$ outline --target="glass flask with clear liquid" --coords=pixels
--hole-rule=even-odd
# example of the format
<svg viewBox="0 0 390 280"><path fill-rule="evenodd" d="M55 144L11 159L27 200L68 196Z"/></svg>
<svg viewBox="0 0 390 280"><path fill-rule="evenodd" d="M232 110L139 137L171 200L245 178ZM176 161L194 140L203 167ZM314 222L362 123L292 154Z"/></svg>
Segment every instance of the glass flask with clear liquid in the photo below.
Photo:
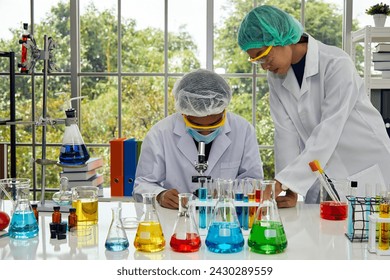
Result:
<svg viewBox="0 0 390 280"><path fill-rule="evenodd" d="M217 179L218 196L218 200L213 213L212 219L209 225L207 236L205 242L207 247L211 252L220 253L231 253L240 252L243 248L244 244L244 240L239 221L238 220L233 200L232 192L233 180L225 180Z"/></svg>
<svg viewBox="0 0 390 280"><path fill-rule="evenodd" d="M61 206L63 206L70 205L72 202L72 193L68 188L68 178L66 177L61 177L60 182L60 191L54 193L52 197L52 200L57 204Z"/></svg>
<svg viewBox="0 0 390 280"><path fill-rule="evenodd" d="M14 209L9 228L9 237L16 239L27 239L32 238L38 235L38 224L29 200L29 191L30 185L29 181L24 180L16 184L17 200Z"/></svg>
<svg viewBox="0 0 390 280"><path fill-rule="evenodd" d="M122 222L121 216L121 212L122 208L120 207L115 207L113 208L112 209L112 219L107 237L105 242L105 246L107 250L117 252L125 250L129 247L129 242L125 231Z"/></svg>
<svg viewBox="0 0 390 280"><path fill-rule="evenodd" d="M59 160L60 164L65 165L82 165L86 163L90 157L87 149L80 132L77 124L76 111L73 107L65 110L66 115L65 124L65 129L60 152ZM73 98L71 99L77 99Z"/></svg>
<svg viewBox="0 0 390 280"><path fill-rule="evenodd" d="M275 180L265 180L261 181L262 199L256 213L255 219L248 237L248 245L252 252L263 254L274 254L283 252L287 246L287 240L283 225L278 212L277 204L274 198L275 186Z"/></svg>
<svg viewBox="0 0 390 280"><path fill-rule="evenodd" d="M136 234L134 241L134 245L137 250L147 252L157 252L163 250L165 247L165 240L160 222L156 208L156 193L142 193L143 199L143 215L139 222Z"/></svg>
<svg viewBox="0 0 390 280"><path fill-rule="evenodd" d="M198 251L201 246L201 241L197 225L195 220L193 208L193 194L189 193L182 193L178 195L179 199L179 212L177 218L175 222L173 233L170 240L170 245L173 250L177 252L194 252Z"/></svg>

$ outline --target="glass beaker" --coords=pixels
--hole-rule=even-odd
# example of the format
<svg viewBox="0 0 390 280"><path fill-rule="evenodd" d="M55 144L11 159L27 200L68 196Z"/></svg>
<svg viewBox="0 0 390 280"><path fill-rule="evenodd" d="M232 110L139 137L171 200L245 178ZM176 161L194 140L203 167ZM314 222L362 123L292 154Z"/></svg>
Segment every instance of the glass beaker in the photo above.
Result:
<svg viewBox="0 0 390 280"><path fill-rule="evenodd" d="M263 254L274 254L283 252L287 246L287 240L283 225L280 218L277 207L277 204L274 198L275 184L276 181L272 180L261 181L262 198L263 198L257 210L254 222L251 229L248 239L248 245L252 252Z"/></svg>
<svg viewBox="0 0 390 280"><path fill-rule="evenodd" d="M331 220L343 220L347 219L348 213L348 199L347 201L348 190L350 183L348 180L332 180L326 177L327 181L328 181L330 186L333 190L336 196L340 201L334 201L329 195L325 188L321 184L320 191L320 217L324 219Z"/></svg>
<svg viewBox="0 0 390 280"><path fill-rule="evenodd" d="M61 177L60 182L60 191L54 193L52 197L52 200L57 204L61 206L63 206L70 205L72 202L72 193L69 189L68 191L68 178L66 177Z"/></svg>
<svg viewBox="0 0 390 280"><path fill-rule="evenodd" d="M213 217L209 225L207 236L205 242L206 246L211 252L220 253L233 253L241 251L244 245L244 240L233 202L232 195L233 180L225 180L217 179L217 185L219 193L219 197L215 207Z"/></svg>
<svg viewBox="0 0 390 280"><path fill-rule="evenodd" d="M84 225L93 225L98 223L98 187L90 186L80 186L71 188L72 194L72 207L76 209L76 214L78 218L77 226Z"/></svg>
<svg viewBox="0 0 390 280"><path fill-rule="evenodd" d="M179 252L194 252L198 251L201 246L201 241L196 222L194 216L192 200L193 200L193 194L189 193L182 193L178 194L179 200L179 211L174 227L173 233L170 240L170 245L173 250Z"/></svg>
<svg viewBox="0 0 390 280"><path fill-rule="evenodd" d="M136 249L140 251L151 252L157 252L163 250L165 247L165 240L162 229L156 209L156 193L142 193L143 199L143 215L139 222L136 234L134 241L134 245Z"/></svg>
<svg viewBox="0 0 390 280"><path fill-rule="evenodd" d="M118 207L113 207L112 210L112 219L107 237L105 242L105 246L107 250L112 251L121 251L126 250L129 246L129 242L125 231L122 222L121 216L121 212L122 208Z"/></svg>
<svg viewBox="0 0 390 280"><path fill-rule="evenodd" d="M59 158L59 162L64 165L80 165L84 164L90 157L85 144L82 137L77 124L76 111L74 108L70 108L65 111L66 115L65 125L66 125L62 142Z"/></svg>
<svg viewBox="0 0 390 280"><path fill-rule="evenodd" d="M9 228L9 237L16 239L27 239L32 238L38 235L38 224L31 206L29 199L29 195L30 181L27 179L16 179L14 183L16 188L17 195L16 198L16 202L12 216Z"/></svg>

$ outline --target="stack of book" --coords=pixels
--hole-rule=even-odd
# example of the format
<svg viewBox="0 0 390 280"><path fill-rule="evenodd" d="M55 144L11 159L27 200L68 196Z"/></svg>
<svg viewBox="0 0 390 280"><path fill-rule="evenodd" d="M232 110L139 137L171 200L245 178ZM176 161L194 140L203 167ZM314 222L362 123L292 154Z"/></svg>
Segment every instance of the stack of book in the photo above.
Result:
<svg viewBox="0 0 390 280"><path fill-rule="evenodd" d="M374 70L381 71L382 73L382 78L386 79L390 79L390 44L385 44L381 43L376 46L376 52L373 52L373 58L372 60L374 64Z"/></svg>
<svg viewBox="0 0 390 280"><path fill-rule="evenodd" d="M73 187L82 186L94 186L99 187L99 195L102 195L103 189L103 181L104 183L103 175L98 173L96 170L103 166L103 158L90 158L86 163L86 165L82 167L64 167L62 172L60 173L60 177L67 177L69 181L68 185L69 188Z"/></svg>

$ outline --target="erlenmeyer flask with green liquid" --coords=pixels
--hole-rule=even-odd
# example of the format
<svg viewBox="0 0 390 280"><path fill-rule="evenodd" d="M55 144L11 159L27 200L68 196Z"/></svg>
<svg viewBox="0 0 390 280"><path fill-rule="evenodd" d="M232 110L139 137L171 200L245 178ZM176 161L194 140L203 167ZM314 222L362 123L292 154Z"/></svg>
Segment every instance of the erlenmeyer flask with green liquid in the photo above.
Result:
<svg viewBox="0 0 390 280"><path fill-rule="evenodd" d="M274 254L283 252L287 246L287 240L283 225L279 215L276 202L274 198L275 186L276 181L272 180L261 180L262 199L263 198L257 210L256 216L248 238L248 246L250 247L250 251L262 254Z"/></svg>
<svg viewBox="0 0 390 280"><path fill-rule="evenodd" d="M142 193L143 198L143 202L144 212L138 226L134 242L134 245L137 250L147 252L157 252L163 250L165 247L165 240L162 229L156 209L156 193Z"/></svg>

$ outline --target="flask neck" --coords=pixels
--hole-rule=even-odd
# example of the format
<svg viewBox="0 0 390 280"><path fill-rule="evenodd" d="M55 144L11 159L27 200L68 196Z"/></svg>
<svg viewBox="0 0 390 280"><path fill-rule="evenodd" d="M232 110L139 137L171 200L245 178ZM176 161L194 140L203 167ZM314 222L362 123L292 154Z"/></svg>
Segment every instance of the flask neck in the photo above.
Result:
<svg viewBox="0 0 390 280"><path fill-rule="evenodd" d="M273 202L275 199L275 183L277 183L273 180L265 180L261 182L261 190L262 194L261 196L263 201L268 201Z"/></svg>
<svg viewBox="0 0 390 280"><path fill-rule="evenodd" d="M29 186L17 186L17 200L20 201L25 200L29 200Z"/></svg>
<svg viewBox="0 0 390 280"><path fill-rule="evenodd" d="M112 219L115 224L119 225L121 222L121 214L122 208L117 207L113 207L115 208L112 208Z"/></svg>
<svg viewBox="0 0 390 280"><path fill-rule="evenodd" d="M143 221L158 221L158 218L156 208L156 194L152 193L145 193L147 194L143 194L143 208L144 210Z"/></svg>
<svg viewBox="0 0 390 280"><path fill-rule="evenodd" d="M178 195L179 199L179 213L187 213L190 209L191 205L191 201L193 198L193 194L189 193L183 193Z"/></svg>

